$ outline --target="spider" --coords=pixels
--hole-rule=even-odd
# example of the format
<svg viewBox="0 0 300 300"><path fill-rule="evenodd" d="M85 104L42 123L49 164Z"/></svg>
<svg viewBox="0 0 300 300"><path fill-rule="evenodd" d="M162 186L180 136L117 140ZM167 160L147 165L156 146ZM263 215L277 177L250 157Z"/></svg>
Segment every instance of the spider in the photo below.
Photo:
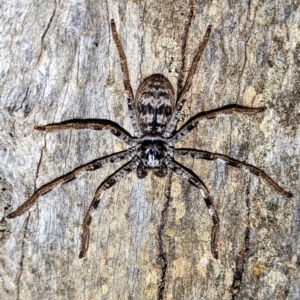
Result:
<svg viewBox="0 0 300 300"><path fill-rule="evenodd" d="M41 196L60 186L77 178L85 172L94 171L107 165L126 159L131 159L101 183L86 214L83 224L82 243L79 258L83 258L88 250L90 235L90 227L93 212L97 209L105 191L109 189L135 169L139 179L145 178L151 170L157 177L165 177L169 169L176 173L199 190L204 200L212 221L211 244L211 252L214 258L218 259L217 239L220 223L219 218L208 189L198 176L189 169L175 160L174 157L191 157L196 159L215 160L221 161L230 166L248 171L261 178L278 193L288 197L292 197L291 193L286 191L275 182L261 170L253 166L239 161L222 154L193 149L179 149L173 147L177 142L195 128L199 122L221 116L236 113L253 115L264 111L266 107L245 107L237 105L229 105L212 110L199 113L187 121L180 129L176 130L181 110L186 100L186 96L192 83L192 79L197 69L199 62L208 42L212 26L208 26L188 74L187 78L182 88L176 96L169 80L161 74L153 74L141 82L134 97L130 82L126 59L113 18L111 24L112 35L119 54L125 89L128 97L128 105L131 122L134 132L134 137L114 121L100 119L75 119L47 125L35 126L35 129L49 132L68 129L81 129L108 130L131 147L127 150L118 152L92 161L76 168L72 171L53 180L40 187L28 200L7 216L9 218L14 218L26 212L37 200Z"/></svg>

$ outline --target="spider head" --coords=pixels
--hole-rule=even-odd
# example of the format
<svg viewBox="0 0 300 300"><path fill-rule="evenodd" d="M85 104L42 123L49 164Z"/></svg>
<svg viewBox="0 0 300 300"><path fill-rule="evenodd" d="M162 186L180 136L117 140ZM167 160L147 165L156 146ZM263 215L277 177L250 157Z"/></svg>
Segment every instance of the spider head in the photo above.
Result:
<svg viewBox="0 0 300 300"><path fill-rule="evenodd" d="M138 144L137 147L137 153L141 160L142 160L144 167L152 169L160 167L162 164L167 155L168 149L167 144L164 142L160 140L150 139L146 139Z"/></svg>

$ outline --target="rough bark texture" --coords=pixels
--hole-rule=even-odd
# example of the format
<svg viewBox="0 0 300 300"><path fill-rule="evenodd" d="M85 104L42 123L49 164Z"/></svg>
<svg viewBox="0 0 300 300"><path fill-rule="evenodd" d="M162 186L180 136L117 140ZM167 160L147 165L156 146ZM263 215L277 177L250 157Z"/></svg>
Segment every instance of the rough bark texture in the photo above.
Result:
<svg viewBox="0 0 300 300"><path fill-rule="evenodd" d="M234 299L300 299L300 283L299 279L300 249L299 242L300 220L299 193L300 135L299 117L300 111L300 0L234 1L159 1L151 0L91 1L34 1L1 1L1 45L0 170L0 222L0 299ZM268 106L264 113L254 116L229 115L203 123L176 146L188 147L226 154L259 167L294 195L291 199L279 195L255 176L219 163L188 159L180 160L202 178L210 190L220 217L219 260L213 258L210 251L211 222L205 204L197 190L173 173L163 180L150 176L140 181L134 172L106 193L93 219L90 249L86 258L78 259L84 215L99 184L121 164L117 164L85 175L40 198L30 211L10 221L4 217L19 206L40 186L52 179L88 161L127 148L124 144L107 132L79 131L73 130L47 134L35 131L33 126L75 118L101 118L114 120L132 133L117 49L112 38L109 24L111 17L115 19L127 60L134 93L142 79L154 73L160 73L168 77L176 90L181 87L207 26L212 23L212 33L182 113L181 124L196 113L230 104L249 106ZM244 259L236 259L245 247Z"/></svg>

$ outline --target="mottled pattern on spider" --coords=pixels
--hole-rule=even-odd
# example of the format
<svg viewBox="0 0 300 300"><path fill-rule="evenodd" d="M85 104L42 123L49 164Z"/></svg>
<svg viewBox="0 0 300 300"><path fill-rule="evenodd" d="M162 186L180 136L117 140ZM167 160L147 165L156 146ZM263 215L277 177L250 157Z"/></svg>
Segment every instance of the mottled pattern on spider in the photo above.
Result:
<svg viewBox="0 0 300 300"><path fill-rule="evenodd" d="M68 129L84 129L107 130L132 147L127 150L116 153L97 159L79 167L68 173L42 186L23 204L15 211L9 214L7 218L13 218L22 214L30 208L40 196L44 195L60 185L71 181L88 171L93 171L112 163L131 158L131 160L125 164L101 183L88 210L83 223L82 244L79 258L84 257L88 249L90 232L88 227L91 223L93 211L97 208L104 192L132 171L136 170L138 178L145 178L150 170L158 177L165 177L169 169L181 176L198 189L203 197L212 221L211 246L211 251L214 258L218 258L217 239L219 228L219 218L207 188L197 175L174 159L174 157L191 157L196 159L215 160L221 161L231 166L251 172L262 179L280 194L290 197L293 195L284 190L261 170L253 166L236 160L222 154L213 153L206 151L191 149L178 149L174 148L175 143L196 127L199 122L227 114L237 113L253 115L264 111L265 107L252 108L235 105L230 105L213 110L199 113L186 122L181 128L176 131L176 126L184 103L194 75L211 33L211 26L207 27L206 32L195 57L183 87L175 97L174 90L168 79L163 75L155 74L148 77L140 84L134 98L130 82L126 58L119 39L114 20L111 20L112 33L119 53L125 89L128 97L128 104L131 121L134 131L134 138L119 125L109 120L90 119L84 120L80 119L64 121L64 122L34 127L38 130L53 131Z"/></svg>

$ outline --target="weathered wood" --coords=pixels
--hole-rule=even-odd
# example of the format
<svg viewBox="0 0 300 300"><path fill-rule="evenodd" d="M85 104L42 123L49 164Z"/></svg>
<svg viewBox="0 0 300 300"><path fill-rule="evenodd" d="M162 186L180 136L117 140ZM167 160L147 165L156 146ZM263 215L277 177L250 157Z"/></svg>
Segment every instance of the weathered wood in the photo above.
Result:
<svg viewBox="0 0 300 300"><path fill-rule="evenodd" d="M0 227L0 299L103 299L300 299L299 267L300 261L299 233L300 229L299 185L300 141L299 113L300 109L300 1L142 1L35 1L4 1L1 5L0 65L1 69L0 136ZM217 162L188 159L177 160L194 170L209 188L220 218L219 261L213 258L210 251L211 222L203 200L197 190L174 173L163 180L150 176L140 181L134 172L114 186L105 196L93 218L90 247L86 258L79 259L83 218L100 183L122 164L119 163L85 175L43 196L24 216L11 220L4 218L27 199L38 187L86 162L128 147L108 132L70 130L46 133L34 130L34 126L77 118L92 118L109 119L118 123L132 134L119 58L110 29L110 18L115 20L127 60L134 94L141 80L154 73L161 73L169 79L176 91L182 86L207 26L212 24L212 32L182 112L181 124L196 113L231 104L247 106L267 106L267 111L255 116L229 115L202 123L176 145L221 153L257 166L295 196L291 199L280 196L255 176ZM244 259L235 259L245 251ZM240 290L237 285L242 271Z"/></svg>

